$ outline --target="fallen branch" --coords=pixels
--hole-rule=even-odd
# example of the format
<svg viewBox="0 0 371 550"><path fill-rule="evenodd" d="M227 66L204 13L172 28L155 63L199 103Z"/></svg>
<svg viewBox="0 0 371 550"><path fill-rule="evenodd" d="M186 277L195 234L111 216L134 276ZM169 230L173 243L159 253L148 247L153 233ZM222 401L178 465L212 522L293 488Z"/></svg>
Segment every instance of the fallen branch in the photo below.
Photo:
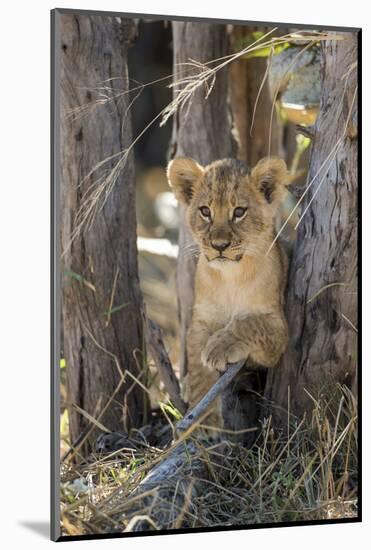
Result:
<svg viewBox="0 0 371 550"><path fill-rule="evenodd" d="M236 363L230 364L226 371L210 389L194 408L186 414L184 418L176 424L176 430L179 432L183 432L190 429L195 424L199 418L203 416L213 402L227 387L239 372L245 363L245 361L241 361Z"/></svg>
<svg viewBox="0 0 371 550"><path fill-rule="evenodd" d="M176 424L176 431L180 436L180 441L175 442L174 447L167 455L165 459L154 467L139 484L129 497L128 507L124 506L124 516L132 518L129 524L131 530L142 531L150 529L152 522L160 529L173 529L180 510L187 515L184 509L190 505L191 496L200 493L203 489L203 479L208 479L208 470L207 461L203 458L208 452L205 442L186 439L198 422L206 413L213 402L228 386L239 372L246 361L230 364L226 371L192 410L187 413L183 419ZM143 515L143 509L150 510L150 522ZM135 506L129 503L135 498ZM226 443L221 442L217 445L225 445ZM183 527L187 521L184 517ZM219 456L224 454L219 452ZM117 518L119 523L121 518Z"/></svg>

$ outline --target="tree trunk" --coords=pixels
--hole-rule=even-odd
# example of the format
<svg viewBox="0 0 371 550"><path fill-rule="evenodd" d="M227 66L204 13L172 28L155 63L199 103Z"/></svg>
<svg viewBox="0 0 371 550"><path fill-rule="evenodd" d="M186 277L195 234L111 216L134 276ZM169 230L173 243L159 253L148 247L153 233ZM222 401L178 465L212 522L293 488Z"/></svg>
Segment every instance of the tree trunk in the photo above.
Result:
<svg viewBox="0 0 371 550"><path fill-rule="evenodd" d="M61 239L63 278L63 308L64 352L67 362L68 397L71 441L75 441L91 424L76 406L97 418L109 430L129 429L144 424L147 402L144 392L128 373L145 382L142 318L142 300L139 286L137 266L135 199L135 180L133 154L129 154L125 167L90 229L82 231L70 245L71 236L79 209L91 185L115 166L118 158L112 159L88 178L89 173L99 162L125 149L131 142L131 119L126 110L129 103L129 95L122 95L102 105L97 88L105 86L105 94L114 95L128 89L127 51L136 31L131 21L112 17L69 15L61 15L61 151L62 161L61 190ZM70 115L71 110L87 105L80 112ZM125 374L123 382L120 370Z"/></svg>
<svg viewBox="0 0 371 550"><path fill-rule="evenodd" d="M267 83L266 81L258 97L259 91L267 69L267 58L255 57L248 59L240 58L231 64L230 73L230 87L233 118L238 134L238 158L245 161L251 169L260 159L268 155L270 142L270 151L272 155L284 156L282 147L283 133L283 126L274 111L272 123L272 130L270 134L270 117L272 106L272 101ZM243 40L253 31L264 30L260 28L243 27L235 27L231 38L235 49L242 49Z"/></svg>
<svg viewBox="0 0 371 550"><path fill-rule="evenodd" d="M236 146L232 133L232 121L228 99L228 70L224 69L218 73L214 88L206 101L205 90L198 90L192 99L190 107L178 113L174 120L171 156L189 156L204 166L218 159L235 156ZM187 62L191 59L201 62L206 62L227 55L229 50L229 41L225 25L188 22L173 22L174 82L189 72L189 67L183 67L178 64ZM180 374L182 379L187 371L186 334L190 323L192 312L196 259L186 248L194 241L185 221L185 210L181 206L181 217L179 239L179 253L177 271L177 287L180 324Z"/></svg>
<svg viewBox="0 0 371 550"><path fill-rule="evenodd" d="M320 111L317 121L308 177L308 183L323 168L310 187L302 204L302 210L305 214L299 227L290 270L286 308L289 325L290 345L279 366L269 373L266 389L266 396L287 411L288 401L291 411L299 415L310 408L312 402L307 392L316 398L328 389L333 393L335 381L353 387L356 375L357 329L357 149L357 33L343 33L344 41L327 41L323 47L323 78ZM334 154L330 163L325 161L332 150ZM339 142L339 150L333 150Z"/></svg>

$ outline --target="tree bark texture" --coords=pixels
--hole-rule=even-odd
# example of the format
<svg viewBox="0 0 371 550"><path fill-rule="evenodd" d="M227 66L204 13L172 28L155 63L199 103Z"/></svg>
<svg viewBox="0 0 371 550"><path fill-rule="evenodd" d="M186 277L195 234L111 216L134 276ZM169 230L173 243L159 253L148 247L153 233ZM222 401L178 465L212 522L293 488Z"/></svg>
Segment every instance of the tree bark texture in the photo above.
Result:
<svg viewBox="0 0 371 550"><path fill-rule="evenodd" d="M357 196L358 189L357 170L357 33L343 33L344 40L325 42L322 49L323 67L323 78L320 111L316 124L307 185L320 172L309 189L302 204L302 212L307 210L299 226L289 276L286 308L289 325L290 345L279 366L268 374L266 396L284 409L289 405L291 411L298 415L310 409L312 402L307 392L317 398L320 393L334 388L334 383L338 382L354 388L357 364ZM339 149L326 161L331 152L339 142Z"/></svg>
<svg viewBox="0 0 371 550"><path fill-rule="evenodd" d="M217 159L235 156L236 145L232 132L232 120L228 97L228 70L224 69L218 72L214 88L206 101L205 98L206 90L198 90L192 99L190 106L179 112L174 120L171 156L190 156L202 165L206 165ZM225 25L190 22L173 22L174 82L189 73L189 66L179 66L191 59L204 63L229 54L229 41ZM194 281L196 262L194 255L190 254L188 246L194 241L185 221L185 209L181 207L181 216L179 240L179 253L177 271L177 285L180 325L180 374L182 379L187 371L186 335L191 319L194 296Z"/></svg>
<svg viewBox="0 0 371 550"><path fill-rule="evenodd" d="M101 161L125 149L131 142L131 120L127 108L129 104L129 95L122 95L104 105L97 103L99 87L106 86L109 94L118 94L128 89L127 52L136 31L131 21L117 18L82 15L61 15L61 229L61 239L63 279L63 307L64 353L67 360L68 394L71 442L75 440L90 422L75 409L74 404L99 420L108 430L130 429L144 424L147 401L144 392L128 373L145 382L142 317L142 300L139 286L137 265L134 158L131 153L102 210L98 211L92 227L84 231L69 245L77 213L89 188L97 179L110 171L117 162L117 158L111 160L88 178L89 172ZM70 114L73 109L87 105L80 113ZM102 411L113 398L102 416ZM123 383L120 368L124 374Z"/></svg>

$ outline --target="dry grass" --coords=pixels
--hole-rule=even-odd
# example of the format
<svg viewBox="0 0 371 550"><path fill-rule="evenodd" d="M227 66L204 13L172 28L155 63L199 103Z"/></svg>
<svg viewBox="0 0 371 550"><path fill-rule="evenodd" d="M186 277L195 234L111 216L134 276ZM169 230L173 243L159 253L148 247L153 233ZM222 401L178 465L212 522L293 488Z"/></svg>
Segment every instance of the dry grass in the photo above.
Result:
<svg viewBox="0 0 371 550"><path fill-rule="evenodd" d="M357 517L357 404L355 398L347 388L338 386L332 388L332 396L328 398L320 397L313 401L314 407L311 417L300 420L289 414L288 429L279 431L273 428L271 416L263 421L255 443L250 449L236 443L226 442L212 445L198 441L200 452L197 459L206 462L208 474L205 479L193 478L186 493L183 506L178 508L174 498L173 522L165 527L171 529L184 527L193 528L217 526L244 525ZM106 456L92 456L90 463L64 466L62 470L61 502L62 530L65 535L100 533L114 530L133 531L137 522L145 520L150 529L158 529L152 510L162 504L156 487L146 494L133 496L134 490L153 465L164 459L169 451L143 443L137 450L124 449ZM154 497L148 505L149 493Z"/></svg>

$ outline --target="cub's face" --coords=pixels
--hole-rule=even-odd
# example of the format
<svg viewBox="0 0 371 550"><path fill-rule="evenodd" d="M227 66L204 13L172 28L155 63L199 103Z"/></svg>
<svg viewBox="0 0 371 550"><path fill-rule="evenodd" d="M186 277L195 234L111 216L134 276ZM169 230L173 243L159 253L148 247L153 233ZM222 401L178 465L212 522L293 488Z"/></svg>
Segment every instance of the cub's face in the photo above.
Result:
<svg viewBox="0 0 371 550"><path fill-rule="evenodd" d="M199 244L202 252L212 267L220 268L227 263L238 262L246 255L253 256L264 254L267 250L273 235L275 214L285 192L287 176L286 166L283 160L271 157L261 160L251 172L243 161L227 159L214 162L204 168L192 159L182 157L171 161L168 167L168 179L177 199L188 206L187 214L190 227L195 238Z"/></svg>

